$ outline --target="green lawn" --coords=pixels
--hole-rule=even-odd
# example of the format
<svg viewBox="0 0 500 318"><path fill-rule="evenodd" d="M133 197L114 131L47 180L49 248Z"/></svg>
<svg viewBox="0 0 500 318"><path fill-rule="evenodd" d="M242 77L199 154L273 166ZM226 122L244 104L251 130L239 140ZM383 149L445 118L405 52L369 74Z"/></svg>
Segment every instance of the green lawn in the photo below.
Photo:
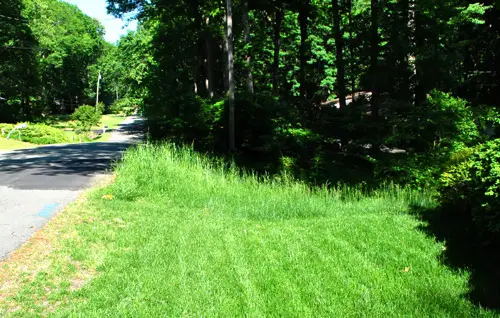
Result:
<svg viewBox="0 0 500 318"><path fill-rule="evenodd" d="M126 153L124 163L118 166L115 184L91 192L88 197L61 214L8 261L0 266L0 315L41 315L95 317L224 316L278 316L379 317L392 316L449 317L494 316L494 313L474 307L464 296L468 290L469 273L453 271L438 261L445 247L419 230L422 224L409 211L409 205L431 206L433 202L424 194L389 186L368 195L359 190L351 188L312 191L302 184L289 181L285 175L281 179L261 180L249 174L241 177L239 173L186 150L166 145L161 147L144 146Z"/></svg>
<svg viewBox="0 0 500 318"><path fill-rule="evenodd" d="M101 124L100 127L95 127L97 128L101 128L104 126L108 126L108 129L116 129L124 120L126 118L120 115L111 114L109 115L103 115L101 120Z"/></svg>
<svg viewBox="0 0 500 318"><path fill-rule="evenodd" d="M14 150L18 149L31 148L37 146L30 143L28 143L12 139L5 139L7 138L0 137L0 150Z"/></svg>

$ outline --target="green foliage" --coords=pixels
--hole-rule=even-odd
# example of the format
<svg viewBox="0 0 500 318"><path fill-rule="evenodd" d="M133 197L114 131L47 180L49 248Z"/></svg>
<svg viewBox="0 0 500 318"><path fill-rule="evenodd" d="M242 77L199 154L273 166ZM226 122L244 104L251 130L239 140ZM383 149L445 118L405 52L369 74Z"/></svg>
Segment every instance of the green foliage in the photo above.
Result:
<svg viewBox="0 0 500 318"><path fill-rule="evenodd" d="M392 135L388 138L388 145L395 146L417 153L426 153L431 152L441 154L446 157L452 152L477 143L480 139L481 135L475 120L476 118L470 106L465 100L454 97L449 94L434 90L430 94L425 104L418 107L414 107L392 119L396 129L396 134ZM401 120L404 115L406 120Z"/></svg>
<svg viewBox="0 0 500 318"><path fill-rule="evenodd" d="M60 293L61 287L51 282L72 271L60 271L61 263L51 263L46 270L46 281L23 282L6 309L16 308L21 315L25 310L41 316L57 303L59 315L105 316L138 312L143 316L239 316L243 315L308 316L410 316L414 315L431 316L487 316L488 311L474 306L463 296L467 291L469 274L449 269L438 259L445 246L415 229L423 224L406 213L411 204L429 205L429 198L420 193L396 187L384 187L369 194L358 188L312 189L285 176L279 178L260 178L228 167L225 163L200 156L189 149L168 145L139 147L126 153L124 163L118 165L116 183L90 195L85 205L66 217L77 215L88 222L62 222L63 231L72 230L76 235L62 241L63 248L53 250L57 256L50 258L65 262L77 260L86 271L98 267L99 273L87 286L77 293ZM138 299L155 299L146 306L138 302L123 302L123 292L138 284L142 287L133 295ZM43 305L33 306L33 298L20 296L32 295L33 288L42 291L34 296L42 298ZM96 263L96 259L106 259L106 266ZM49 294L51 284L57 292Z"/></svg>
<svg viewBox="0 0 500 318"><path fill-rule="evenodd" d="M41 145L50 144L67 143L72 142L66 133L60 129L55 128L44 124L28 124L28 126L21 130L21 136L20 140L32 143ZM17 139L19 134L13 134L12 136Z"/></svg>
<svg viewBox="0 0 500 318"><path fill-rule="evenodd" d="M4 137L16 126L13 124L0 123L0 135L1 133L3 138Z"/></svg>
<svg viewBox="0 0 500 318"><path fill-rule="evenodd" d="M480 145L473 149L469 149L463 152L452 166L447 171L443 173L440 179L440 197L443 204L459 208L470 214L480 234L486 239L493 238L497 240L500 239L500 139L495 139Z"/></svg>
<svg viewBox="0 0 500 318"><path fill-rule="evenodd" d="M0 11L2 15L0 18L0 120L3 122L9 122L13 123L22 120L27 120L34 116L39 115L39 105L36 96L38 95L40 86L39 75L38 46L39 44L27 22L24 7L23 1L19 0L0 1Z"/></svg>
<svg viewBox="0 0 500 318"><path fill-rule="evenodd" d="M126 97L115 101L110 107L109 109L110 113L115 114L131 115L143 107L143 102L141 99L137 98Z"/></svg>
<svg viewBox="0 0 500 318"><path fill-rule="evenodd" d="M386 140L390 147L405 149L406 153L389 162L383 162L379 175L387 174L392 177L397 176L406 182L413 184L419 187L430 186L436 186L439 175L447 168L452 157L483 140L488 136L482 135L481 118L488 118L492 113L484 110L484 116L478 116L465 100L454 97L449 94L433 90L429 96L427 102L419 107L414 107L408 110L401 110L393 116L391 122L395 133L390 135Z"/></svg>
<svg viewBox="0 0 500 318"><path fill-rule="evenodd" d="M90 131L92 127L98 125L102 117L102 113L100 109L93 106L85 105L81 105L83 106L78 107L72 115L72 119L77 122L78 128L85 132Z"/></svg>
<svg viewBox="0 0 500 318"><path fill-rule="evenodd" d="M60 113L62 109L72 112L77 105L89 97L86 91L90 86L90 66L96 63L102 51L104 30L103 26L96 20L86 15L76 6L63 1L45 0L23 0L25 7L25 15L29 26L39 43L40 49L37 53L42 90L39 95L47 108L46 110L55 113Z"/></svg>

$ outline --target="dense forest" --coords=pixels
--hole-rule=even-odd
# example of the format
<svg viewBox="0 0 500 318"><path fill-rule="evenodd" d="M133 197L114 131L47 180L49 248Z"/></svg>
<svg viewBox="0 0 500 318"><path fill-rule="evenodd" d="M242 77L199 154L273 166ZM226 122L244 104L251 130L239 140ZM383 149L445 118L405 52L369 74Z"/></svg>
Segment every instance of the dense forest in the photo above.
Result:
<svg viewBox="0 0 500 318"><path fill-rule="evenodd" d="M97 62L104 48L103 27L99 22L83 14L76 6L54 0L28 0L24 1L14 0L0 3L0 31L0 95L2 99L0 106L0 114L1 122L12 122L29 119L34 119L47 113L71 112L79 105L87 101L93 92L89 67Z"/></svg>
<svg viewBox="0 0 500 318"><path fill-rule="evenodd" d="M366 181L387 177L419 186L435 181L454 152L494 137L497 106L499 102L499 11L493 2L450 1L444 2L420 1L237 1L233 3L216 1L133 1L109 1L109 10L118 16L135 11L141 22L140 29L122 40L117 48L128 73L126 92L144 102L144 110L152 137L194 143L197 149L225 153L229 151L242 163L258 170L277 171L286 168L311 182Z"/></svg>

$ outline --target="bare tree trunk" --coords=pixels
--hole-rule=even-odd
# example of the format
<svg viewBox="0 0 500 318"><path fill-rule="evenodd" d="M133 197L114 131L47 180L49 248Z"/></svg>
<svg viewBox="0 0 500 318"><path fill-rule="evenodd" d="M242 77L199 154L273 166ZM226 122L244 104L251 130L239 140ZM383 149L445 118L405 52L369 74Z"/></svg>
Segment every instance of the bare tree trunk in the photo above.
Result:
<svg viewBox="0 0 500 318"><path fill-rule="evenodd" d="M228 79L229 69L229 62L228 64L229 59L228 56L229 46L227 34L227 30L226 28L226 32L223 33L223 40L224 44L222 58L224 62L224 72L222 72L223 77L224 91L226 93L229 89L229 83ZM227 27L227 16L224 16L224 24L225 22Z"/></svg>
<svg viewBox="0 0 500 318"><path fill-rule="evenodd" d="M336 55L337 77L337 89L339 101L339 107L343 109L346 105L345 82L345 71L343 55L343 35L341 31L341 16L340 14L338 0L332 0L333 17L335 45L336 47Z"/></svg>
<svg viewBox="0 0 500 318"><path fill-rule="evenodd" d="M408 88L410 92L412 102L413 102L415 106L416 100L416 86L417 72L416 65L415 52L416 44L415 46L416 32L415 9L415 4L414 0L406 0L405 4L407 9L408 17L408 24L407 22L408 30L408 41L410 49L407 57L410 70L411 74L408 80L409 86Z"/></svg>
<svg viewBox="0 0 500 318"><path fill-rule="evenodd" d="M353 34L353 26L352 5L352 1L354 0L349 0L349 26L350 56L350 61L351 83L351 89L352 101L354 101L355 93L356 80L354 66L354 55Z"/></svg>
<svg viewBox="0 0 500 318"><path fill-rule="evenodd" d="M413 71L415 79L414 102L416 106L420 105L425 102L426 94L424 82L423 69L421 59L421 53L424 48L424 38L422 32L423 16L421 12L415 8L416 4L417 3L413 2L411 4L410 10L413 14L415 23L414 31L414 35L415 51L413 59L414 67Z"/></svg>
<svg viewBox="0 0 500 318"><path fill-rule="evenodd" d="M205 40L206 54L207 58L206 65L206 74L207 72L206 87L207 91L210 98L214 97L214 68L213 45L211 35L207 32L204 39Z"/></svg>
<svg viewBox="0 0 500 318"><path fill-rule="evenodd" d="M246 66L246 71L247 89L250 93L254 94L254 87L252 71L252 64L250 50L250 40L251 42L250 31L249 17L248 6L248 0L243 0L243 18L245 38L246 54L245 58Z"/></svg>
<svg viewBox="0 0 500 318"><path fill-rule="evenodd" d="M300 72L299 76L300 88L300 94L302 97L306 97L306 71L305 71L307 59L306 52L306 44L308 36L308 15L310 0L306 0L304 4L301 6L298 18L299 19L301 39L300 42Z"/></svg>
<svg viewBox="0 0 500 318"><path fill-rule="evenodd" d="M227 28L227 35L226 33L227 41L228 65L227 69L228 87L228 96L229 118L229 147L230 151L234 151L236 149L235 140L235 115L234 102L235 98L234 67L233 44L233 30L232 9L231 0L226 0L227 10L226 14Z"/></svg>
<svg viewBox="0 0 500 318"><path fill-rule="evenodd" d="M274 36L273 40L274 44L274 52L273 75L272 79L273 83L273 90L275 94L279 94L279 69L280 59L281 37L281 25L283 18L283 11L279 9L276 9L275 15L274 32Z"/></svg>
<svg viewBox="0 0 500 318"><path fill-rule="evenodd" d="M379 114L379 94L377 82L379 47L378 20L378 0L371 0L371 50L370 73L372 87L371 106L371 112L372 118L376 120Z"/></svg>

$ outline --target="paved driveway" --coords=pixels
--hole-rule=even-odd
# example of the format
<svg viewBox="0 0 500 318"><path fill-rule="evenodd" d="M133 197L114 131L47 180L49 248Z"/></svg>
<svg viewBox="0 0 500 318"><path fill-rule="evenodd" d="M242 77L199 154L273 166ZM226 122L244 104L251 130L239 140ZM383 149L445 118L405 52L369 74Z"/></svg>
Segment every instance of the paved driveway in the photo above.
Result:
<svg viewBox="0 0 500 318"><path fill-rule="evenodd" d="M135 117L129 117L112 136L108 142L59 145L49 146L5 152L0 152L0 259L2 259L30 238L32 234L46 223L51 217L77 198L83 190L89 186L95 176L109 171L113 163L120 159L121 155L126 148L142 140L142 121Z"/></svg>

